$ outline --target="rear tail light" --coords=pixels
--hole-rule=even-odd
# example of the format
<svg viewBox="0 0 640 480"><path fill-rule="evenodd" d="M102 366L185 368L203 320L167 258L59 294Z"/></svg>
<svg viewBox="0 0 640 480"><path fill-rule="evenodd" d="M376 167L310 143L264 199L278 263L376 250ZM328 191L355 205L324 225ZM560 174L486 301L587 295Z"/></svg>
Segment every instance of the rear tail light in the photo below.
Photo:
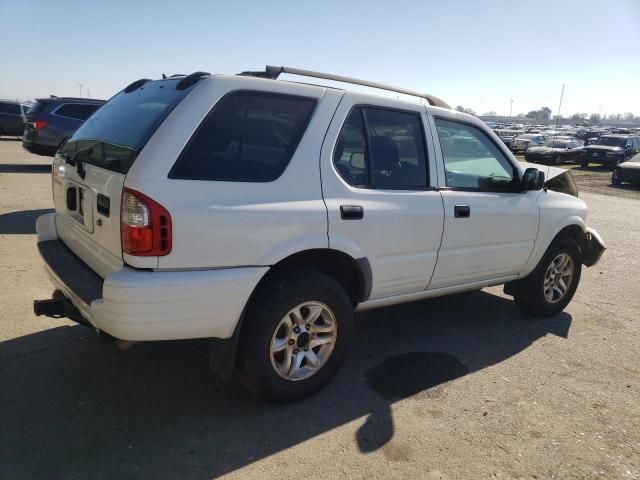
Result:
<svg viewBox="0 0 640 480"><path fill-rule="evenodd" d="M40 120L36 120L38 121L33 122L34 129L37 131L43 129L49 123L46 121Z"/></svg>
<svg viewBox="0 0 640 480"><path fill-rule="evenodd" d="M165 208L147 196L137 191L125 188L123 192L121 204L121 228L122 248L125 253L136 256L163 256L169 254L172 248L172 233L171 216Z"/></svg>

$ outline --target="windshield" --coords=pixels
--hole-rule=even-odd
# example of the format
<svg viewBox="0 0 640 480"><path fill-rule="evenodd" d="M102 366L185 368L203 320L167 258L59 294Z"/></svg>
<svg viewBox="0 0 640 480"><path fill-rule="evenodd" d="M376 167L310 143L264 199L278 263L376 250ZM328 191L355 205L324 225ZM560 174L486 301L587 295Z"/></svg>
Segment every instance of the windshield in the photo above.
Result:
<svg viewBox="0 0 640 480"><path fill-rule="evenodd" d="M175 89L178 79L148 82L133 92L127 93L121 91L89 117L61 149L59 153L110 169L126 173L135 160L137 155L165 118L193 87L182 90Z"/></svg>
<svg viewBox="0 0 640 480"><path fill-rule="evenodd" d="M594 143L597 145L614 146L619 147L623 147L625 144L626 139L625 138L617 137L601 137Z"/></svg>

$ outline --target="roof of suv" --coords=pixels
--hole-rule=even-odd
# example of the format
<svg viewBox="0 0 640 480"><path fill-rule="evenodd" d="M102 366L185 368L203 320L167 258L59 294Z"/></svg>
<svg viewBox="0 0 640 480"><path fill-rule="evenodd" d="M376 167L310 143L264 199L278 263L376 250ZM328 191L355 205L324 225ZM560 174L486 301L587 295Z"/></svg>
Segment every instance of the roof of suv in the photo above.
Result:
<svg viewBox="0 0 640 480"><path fill-rule="evenodd" d="M51 96L49 97L36 99L36 101L47 102L59 101L64 102L72 101L74 102L97 103L105 103L107 100L99 99L88 98L72 97L63 97Z"/></svg>

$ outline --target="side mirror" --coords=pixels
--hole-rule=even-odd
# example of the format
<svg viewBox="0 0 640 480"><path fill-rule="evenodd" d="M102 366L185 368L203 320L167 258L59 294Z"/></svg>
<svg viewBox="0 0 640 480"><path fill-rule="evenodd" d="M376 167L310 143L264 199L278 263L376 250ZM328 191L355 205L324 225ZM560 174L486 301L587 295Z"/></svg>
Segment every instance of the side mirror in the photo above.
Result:
<svg viewBox="0 0 640 480"><path fill-rule="evenodd" d="M545 181L545 173L535 168L527 168L525 171L521 180L521 192L530 191L537 191L542 189Z"/></svg>

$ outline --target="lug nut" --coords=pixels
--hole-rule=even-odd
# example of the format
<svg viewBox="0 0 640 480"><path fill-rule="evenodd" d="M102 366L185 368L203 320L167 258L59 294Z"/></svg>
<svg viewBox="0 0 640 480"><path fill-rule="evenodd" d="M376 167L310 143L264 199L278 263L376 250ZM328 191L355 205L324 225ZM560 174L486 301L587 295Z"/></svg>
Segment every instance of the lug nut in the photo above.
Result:
<svg viewBox="0 0 640 480"><path fill-rule="evenodd" d="M296 342L292 339L290 339L288 342L289 345L292 345Z"/></svg>
<svg viewBox="0 0 640 480"><path fill-rule="evenodd" d="M305 346L304 349L305 352L309 350L309 347L307 346Z"/></svg>
<svg viewBox="0 0 640 480"><path fill-rule="evenodd" d="M296 354L300 353L299 352L299 350L298 349L294 349L293 353Z"/></svg>
<svg viewBox="0 0 640 480"><path fill-rule="evenodd" d="M308 324L306 324L305 327L307 331L310 330L310 325Z"/></svg>
<svg viewBox="0 0 640 480"><path fill-rule="evenodd" d="M296 326L293 331L295 332L293 333L299 334L300 332L300 328L297 326Z"/></svg>

